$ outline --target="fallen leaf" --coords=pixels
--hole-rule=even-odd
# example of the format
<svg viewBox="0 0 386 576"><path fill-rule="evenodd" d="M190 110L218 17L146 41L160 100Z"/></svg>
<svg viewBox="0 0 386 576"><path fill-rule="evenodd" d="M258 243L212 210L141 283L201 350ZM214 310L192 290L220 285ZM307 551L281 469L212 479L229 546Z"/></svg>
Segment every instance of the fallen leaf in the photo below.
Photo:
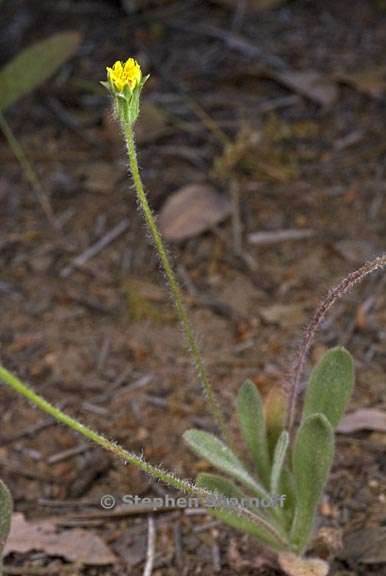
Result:
<svg viewBox="0 0 386 576"><path fill-rule="evenodd" d="M330 106L338 99L338 90L334 82L329 78L315 71L289 71L280 72L264 72L264 75L274 80L295 92L322 106Z"/></svg>
<svg viewBox="0 0 386 576"><path fill-rule="evenodd" d="M290 552L281 552L278 558L280 566L288 576L327 576L329 569L329 565L325 562L316 558L301 558Z"/></svg>
<svg viewBox="0 0 386 576"><path fill-rule="evenodd" d="M170 196L166 201L161 210L159 217L159 225L161 232L168 240L179 241L196 236L209 229L225 219L231 212L231 204L227 197L219 193L207 184L191 184L182 188Z"/></svg>
<svg viewBox="0 0 386 576"><path fill-rule="evenodd" d="M259 311L260 316L268 323L277 324L282 327L289 327L301 325L305 322L304 304L300 304L276 304L262 308Z"/></svg>
<svg viewBox="0 0 386 576"><path fill-rule="evenodd" d="M3 67L0 71L0 110L4 112L11 105L40 85L46 80L69 58L74 54L79 45L81 37L79 33L73 32L61 32L34 44L25 49Z"/></svg>
<svg viewBox="0 0 386 576"><path fill-rule="evenodd" d="M116 559L112 553L100 537L90 531L77 528L57 532L55 524L51 520L26 521L23 514L17 513L12 516L11 530L4 551L4 556L13 553L27 553L33 551L41 551L50 556L59 556L71 562L86 565L106 565L115 563Z"/></svg>
<svg viewBox="0 0 386 576"><path fill-rule="evenodd" d="M350 433L362 430L369 430L381 432L386 432L386 411L382 411L377 409L360 409L356 411L346 415L338 426L337 431L341 433Z"/></svg>
<svg viewBox="0 0 386 576"><path fill-rule="evenodd" d="M351 86L363 93L374 98L381 98L385 96L386 92L386 67L377 67L371 69L355 73L342 73L337 76L337 79L343 83Z"/></svg>
<svg viewBox="0 0 386 576"><path fill-rule="evenodd" d="M386 527L379 527L363 528L346 536L344 543L344 549L340 557L346 559L350 562L358 562L366 564L374 564L386 562Z"/></svg>

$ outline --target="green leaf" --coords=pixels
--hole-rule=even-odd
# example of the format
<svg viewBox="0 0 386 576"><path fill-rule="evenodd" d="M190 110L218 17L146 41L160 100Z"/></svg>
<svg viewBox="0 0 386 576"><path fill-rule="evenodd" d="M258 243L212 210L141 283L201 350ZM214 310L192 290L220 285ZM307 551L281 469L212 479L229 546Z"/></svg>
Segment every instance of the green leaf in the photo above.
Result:
<svg viewBox="0 0 386 576"><path fill-rule="evenodd" d="M303 414L303 418L316 413L321 413L325 415L334 429L337 426L345 411L353 389L354 383L354 369L352 357L343 347L337 347L330 350L324 355L319 363L312 372L305 396Z"/></svg>
<svg viewBox="0 0 386 576"><path fill-rule="evenodd" d="M237 407L241 430L244 441L252 456L260 477L267 486L269 482L270 466L270 460L268 448L265 421L263 411L262 401L259 393L256 387L252 381L246 379L240 390L237 399Z"/></svg>
<svg viewBox="0 0 386 576"><path fill-rule="evenodd" d="M281 473L280 486L279 488L280 494L284 494L286 497L284 505L284 513L287 526L289 530L293 521L295 507L296 505L296 492L295 481L292 472L289 471L287 467L283 467Z"/></svg>
<svg viewBox="0 0 386 576"><path fill-rule="evenodd" d="M287 431L283 431L279 438L274 451L273 462L271 474L271 480L270 487L272 496L278 494L282 471L288 447L289 443L289 435Z"/></svg>
<svg viewBox="0 0 386 576"><path fill-rule="evenodd" d="M12 510L13 506L11 493L3 481L0 480L0 575L2 572L2 555L4 547L5 546L10 529L11 523Z"/></svg>
<svg viewBox="0 0 386 576"><path fill-rule="evenodd" d="M209 508L208 512L222 521L236 528L257 538L274 550L279 550L284 548L266 526L270 526L269 520L262 515L254 513L253 515L245 509L243 513L237 511L230 508L218 508L220 509ZM242 491L232 483L218 475L212 474L202 473L198 475L196 483L199 487L229 499L237 499L238 502L242 502L246 497ZM272 525L271 530L277 531ZM249 518L243 514L250 514Z"/></svg>
<svg viewBox="0 0 386 576"><path fill-rule="evenodd" d="M260 518L255 514L255 521L253 522L245 517L237 515L235 512L229 509L211 509L207 512L225 523L242 532L250 535L256 538L265 544L266 546L275 551L286 549L285 543L277 539L270 531L265 528L264 524L259 525Z"/></svg>
<svg viewBox="0 0 386 576"><path fill-rule="evenodd" d="M313 414L305 419L298 430L293 455L293 469L296 485L296 508L291 533L291 541L298 553L303 553L310 538L314 522L317 507L328 478L334 455L334 433L332 427L326 417L322 414Z"/></svg>
<svg viewBox="0 0 386 576"><path fill-rule="evenodd" d="M4 66L0 71L0 111L4 112L9 107L21 98L39 86L46 80L69 58L73 55L78 47L80 40L80 34L73 32L61 32L34 44L24 50Z"/></svg>
<svg viewBox="0 0 386 576"><path fill-rule="evenodd" d="M200 430L189 430L184 433L184 439L194 452L208 461L217 468L235 478L259 496L263 498L270 497L267 492L247 471L236 455L221 441L211 434Z"/></svg>
<svg viewBox="0 0 386 576"><path fill-rule="evenodd" d="M236 499L241 502L244 498L248 498L236 485L221 476L215 474L205 473L200 473L197 477L196 482L197 486L205 489L220 495L227 499L229 498Z"/></svg>

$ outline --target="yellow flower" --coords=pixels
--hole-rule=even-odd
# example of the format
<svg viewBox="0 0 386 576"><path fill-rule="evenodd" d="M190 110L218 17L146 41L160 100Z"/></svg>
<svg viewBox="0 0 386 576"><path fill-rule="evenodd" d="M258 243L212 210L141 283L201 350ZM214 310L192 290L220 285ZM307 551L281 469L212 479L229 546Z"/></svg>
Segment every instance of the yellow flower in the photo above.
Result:
<svg viewBox="0 0 386 576"><path fill-rule="evenodd" d="M123 92L127 85L131 93L141 82L142 78L142 74L140 66L136 60L130 57L125 63L118 61L115 62L112 68L107 67L107 73L108 79L117 92Z"/></svg>

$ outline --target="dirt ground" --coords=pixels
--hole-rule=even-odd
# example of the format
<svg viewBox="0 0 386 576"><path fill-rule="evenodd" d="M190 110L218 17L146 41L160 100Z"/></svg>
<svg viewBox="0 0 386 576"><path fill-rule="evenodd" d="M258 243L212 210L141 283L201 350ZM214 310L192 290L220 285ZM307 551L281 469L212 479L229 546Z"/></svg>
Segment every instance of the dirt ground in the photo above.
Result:
<svg viewBox="0 0 386 576"><path fill-rule="evenodd" d="M289 366L304 326L327 289L366 260L385 251L386 234L385 170L386 14L384 2L354 0L350 2L292 0L263 11L256 9L259 2L139 1L135 2L18 0L0 3L0 57L3 63L30 43L62 30L77 30L83 35L79 51L52 79L7 112L7 119L37 172L54 215L48 219L5 142L0 137L0 361L48 399L108 437L183 476L192 478L207 465L188 452L180 436L191 426L213 431L155 255L150 244L128 179L125 154L106 94L98 82L103 79L105 66L130 54L138 58L151 78L146 86L138 142L143 177L152 207L161 212L167 198L190 183L210 187L232 202L231 215L210 229L169 245L213 383L231 419L233 399L245 377L252 378L263 394L288 377ZM12 491L16 509L30 520L46 518L64 528L80 528L101 537L115 557L113 564L92 566L35 550L6 556L5 574L140 575L144 568L149 517L145 509L134 516L120 506L107 513L99 504L103 494L154 496L166 491L54 422L1 386L0 474ZM320 526L342 530L344 545L333 562L332 573L341 576L386 575L385 433L372 429L338 435L335 463L320 515ZM157 514L154 575L197 574L280 574L263 561L255 542L205 515L178 511ZM385 410L386 310L385 278L377 273L335 307L318 334L308 369L328 346L343 344L354 355L358 379L350 410L367 407ZM123 222L121 234L79 266L73 260ZM312 93L300 78L282 79L288 71L306 71L323 75L323 83ZM277 232L290 229L306 232L303 238L278 240ZM273 232L267 244L252 234Z"/></svg>

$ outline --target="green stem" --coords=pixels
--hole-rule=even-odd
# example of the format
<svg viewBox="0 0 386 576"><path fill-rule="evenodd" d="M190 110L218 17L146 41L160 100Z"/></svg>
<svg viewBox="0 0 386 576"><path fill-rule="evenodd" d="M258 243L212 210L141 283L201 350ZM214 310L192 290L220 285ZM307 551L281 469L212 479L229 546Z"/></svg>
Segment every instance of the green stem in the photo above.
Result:
<svg viewBox="0 0 386 576"><path fill-rule="evenodd" d="M186 339L193 358L196 369L206 397L210 411L225 440L232 446L232 442L224 416L220 408L204 367L200 352L184 303L180 286L174 273L164 244L156 223L155 218L148 202L143 186L138 166L133 129L131 125L122 121L122 126L127 146L129 159L130 168L138 198L139 204L143 212L146 223L150 232L156 249L165 272L174 301L178 316L182 324Z"/></svg>
<svg viewBox="0 0 386 576"><path fill-rule="evenodd" d="M140 456L126 450L114 442L110 441L101 435L71 417L36 393L6 369L0 365L0 379L6 384L23 396L41 410L67 426L123 460L136 466L144 472L183 492L192 493L195 491L194 485L187 481L178 479L174 475L148 463Z"/></svg>
<svg viewBox="0 0 386 576"><path fill-rule="evenodd" d="M25 398L42 411L104 449L128 463L132 464L153 478L160 480L172 487L184 493L193 495L202 501L204 505L207 500L213 498L214 494L197 486L185 479L180 479L173 474L165 471L147 462L141 456L126 450L115 442L110 441L100 434L71 417L36 393L0 364L0 380ZM288 544L286 536L264 518L251 512L246 508L236 505L232 509L237 516L246 518L257 526L263 526L277 542L280 548L286 548Z"/></svg>

